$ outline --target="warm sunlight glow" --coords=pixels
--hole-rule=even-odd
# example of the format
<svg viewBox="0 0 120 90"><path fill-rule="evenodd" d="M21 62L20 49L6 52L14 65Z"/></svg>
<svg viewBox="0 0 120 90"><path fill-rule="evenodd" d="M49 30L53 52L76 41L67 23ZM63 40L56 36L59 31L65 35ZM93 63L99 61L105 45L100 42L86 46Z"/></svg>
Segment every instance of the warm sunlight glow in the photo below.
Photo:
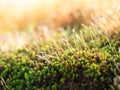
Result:
<svg viewBox="0 0 120 90"><path fill-rule="evenodd" d="M119 0L81 0L0 0L0 32L7 31L19 30L23 30L27 27L33 24L33 23L42 24L46 25L53 28L54 27L59 27L68 25L72 24L77 21L77 22L85 24L88 24L91 20L94 17L99 15L105 11L105 12L109 10L109 8L115 7L120 5L119 4ZM116 5L117 3L118 5Z"/></svg>

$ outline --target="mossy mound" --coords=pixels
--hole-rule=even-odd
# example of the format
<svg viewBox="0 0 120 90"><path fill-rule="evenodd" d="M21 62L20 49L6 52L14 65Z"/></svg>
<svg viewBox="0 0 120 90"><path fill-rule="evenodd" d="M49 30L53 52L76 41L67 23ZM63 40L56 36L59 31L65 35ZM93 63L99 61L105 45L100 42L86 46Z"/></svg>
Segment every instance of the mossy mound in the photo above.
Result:
<svg viewBox="0 0 120 90"><path fill-rule="evenodd" d="M104 35L99 35L91 36L90 31L86 31L84 30L79 34L75 32L71 35L70 32L67 37L68 38L64 37L63 42L62 40L55 43L49 43L39 44L36 46L32 45L25 48L10 52L1 52L0 55L0 89L3 90L35 90L100 90L105 89L103 90L114 89L119 89L120 84L118 80L119 78L117 79L117 83L114 78L119 77L120 71L119 72L120 66L120 38L116 35L113 36L115 37L108 37ZM88 35L83 35L87 33L89 33Z"/></svg>

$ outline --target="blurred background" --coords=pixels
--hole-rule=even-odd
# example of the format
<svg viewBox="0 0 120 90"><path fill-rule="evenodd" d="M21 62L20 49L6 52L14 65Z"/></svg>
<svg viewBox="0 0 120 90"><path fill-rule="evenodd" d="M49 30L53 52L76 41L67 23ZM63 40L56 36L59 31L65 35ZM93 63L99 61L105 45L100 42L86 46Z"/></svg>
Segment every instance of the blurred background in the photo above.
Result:
<svg viewBox="0 0 120 90"><path fill-rule="evenodd" d="M38 26L39 25L45 25L50 28L55 29L61 27L65 27L70 25L79 24L84 24L89 25L89 24L93 18L94 19L97 16L101 15L105 12L109 12L111 8L113 8L120 5L119 4L120 0L0 0L0 33L6 32L26 30L27 29Z"/></svg>

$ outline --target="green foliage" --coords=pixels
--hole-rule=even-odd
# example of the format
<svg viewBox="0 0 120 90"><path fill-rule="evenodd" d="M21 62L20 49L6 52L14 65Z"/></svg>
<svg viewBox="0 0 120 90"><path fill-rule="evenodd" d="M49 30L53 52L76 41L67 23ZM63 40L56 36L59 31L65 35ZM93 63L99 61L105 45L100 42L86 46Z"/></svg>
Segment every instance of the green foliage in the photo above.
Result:
<svg viewBox="0 0 120 90"><path fill-rule="evenodd" d="M120 62L120 53L118 49L120 44L118 40L120 39L118 38L113 38L111 39L106 37L100 36L97 38L89 36L87 37L84 35L79 37L78 33L74 32L73 35L66 38L62 41L56 43L46 44L38 44L39 46L35 47L37 46L32 45L26 48L20 49L16 51L12 52L1 52L0 55L0 90L6 89L11 90L70 90L95 90L110 89L110 88L115 86L113 80L115 76L120 74L120 73L117 68L116 63L119 64ZM85 36L85 40L81 37ZM92 44L91 40L93 40ZM74 40L73 38L74 35Z"/></svg>

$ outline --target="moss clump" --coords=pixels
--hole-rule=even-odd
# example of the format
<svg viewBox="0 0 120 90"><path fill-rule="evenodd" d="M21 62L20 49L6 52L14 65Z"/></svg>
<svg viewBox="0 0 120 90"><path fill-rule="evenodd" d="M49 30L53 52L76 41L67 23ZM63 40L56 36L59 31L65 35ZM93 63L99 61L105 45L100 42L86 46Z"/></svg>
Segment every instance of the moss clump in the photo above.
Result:
<svg viewBox="0 0 120 90"><path fill-rule="evenodd" d="M37 48L36 46L32 45L26 48L20 49L16 51L12 52L5 52L7 53L1 52L0 55L0 88L1 90L5 89L12 90L61 90L96 90L109 89L112 87L118 88L114 84L114 78L120 73L116 67L116 63L120 63L119 41L119 37L117 38L114 37L110 39L110 38L99 36L99 38L96 38L92 36L89 36L89 40L88 41L87 37L83 39L83 36L79 36L79 34L75 33L68 38L64 38L64 40L56 43L46 44L38 44ZM90 41L93 40L93 42Z"/></svg>

